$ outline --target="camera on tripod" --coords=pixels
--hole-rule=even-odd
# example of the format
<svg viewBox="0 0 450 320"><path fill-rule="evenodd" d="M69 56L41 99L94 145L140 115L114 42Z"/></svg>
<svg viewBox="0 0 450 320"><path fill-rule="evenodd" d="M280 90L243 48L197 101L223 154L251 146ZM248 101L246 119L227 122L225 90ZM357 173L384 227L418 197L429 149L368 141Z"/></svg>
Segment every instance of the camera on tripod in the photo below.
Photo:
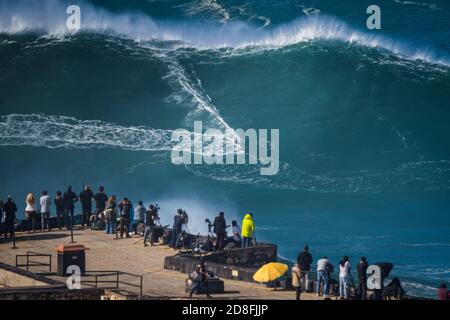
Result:
<svg viewBox="0 0 450 320"><path fill-rule="evenodd" d="M208 225L208 232L211 233L211 229L213 226L213 225L209 219L205 219L205 223L209 224Z"/></svg>

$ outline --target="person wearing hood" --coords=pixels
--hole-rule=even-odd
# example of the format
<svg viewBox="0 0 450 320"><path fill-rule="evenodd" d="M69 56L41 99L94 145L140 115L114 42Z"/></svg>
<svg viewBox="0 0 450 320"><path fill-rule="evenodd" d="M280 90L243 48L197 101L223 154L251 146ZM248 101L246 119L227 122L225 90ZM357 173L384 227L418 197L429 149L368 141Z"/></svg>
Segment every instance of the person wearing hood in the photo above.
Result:
<svg viewBox="0 0 450 320"><path fill-rule="evenodd" d="M254 236L255 228L255 224L253 218L253 214L251 213L247 213L244 218L242 224L242 236L243 240L242 247L247 247L251 245L251 242Z"/></svg>
<svg viewBox="0 0 450 320"><path fill-rule="evenodd" d="M3 205L3 209L5 216L5 238L7 238L9 231L11 239L13 237L14 229L14 225L16 218L17 207L11 196L8 196L7 202Z"/></svg>

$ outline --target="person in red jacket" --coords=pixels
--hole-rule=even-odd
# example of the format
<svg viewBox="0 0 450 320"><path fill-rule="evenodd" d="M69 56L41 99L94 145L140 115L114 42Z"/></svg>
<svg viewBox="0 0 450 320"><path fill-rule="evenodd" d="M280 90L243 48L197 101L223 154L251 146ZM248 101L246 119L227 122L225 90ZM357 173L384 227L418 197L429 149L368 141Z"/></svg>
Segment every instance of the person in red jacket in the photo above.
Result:
<svg viewBox="0 0 450 320"><path fill-rule="evenodd" d="M441 300L450 300L449 292L445 283L442 283L439 288L438 291L438 299Z"/></svg>

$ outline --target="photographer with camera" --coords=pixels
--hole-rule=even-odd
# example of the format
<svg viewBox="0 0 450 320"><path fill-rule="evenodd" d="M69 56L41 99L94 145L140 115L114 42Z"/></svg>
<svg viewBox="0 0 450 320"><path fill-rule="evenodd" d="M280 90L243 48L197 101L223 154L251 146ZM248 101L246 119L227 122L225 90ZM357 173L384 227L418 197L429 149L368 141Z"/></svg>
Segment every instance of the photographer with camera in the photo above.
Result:
<svg viewBox="0 0 450 320"><path fill-rule="evenodd" d="M177 213L174 217L174 220L171 243L168 245L174 249L177 249L180 235L182 231L182 226L188 222L187 213L181 209L177 209Z"/></svg>
<svg viewBox="0 0 450 320"><path fill-rule="evenodd" d="M146 211L145 216L145 225L144 242L144 246L147 247L147 241L149 238L150 242L150 245L153 246L154 242L154 236L155 222L159 220L158 212L159 208L158 205L154 206L150 205L148 210Z"/></svg>
<svg viewBox="0 0 450 320"><path fill-rule="evenodd" d="M215 219L213 225L213 231L216 235L216 240L217 238L216 245L216 250L223 250L224 245L224 241L226 237L226 227L227 229L226 221L224 217L224 212L220 212L218 216Z"/></svg>

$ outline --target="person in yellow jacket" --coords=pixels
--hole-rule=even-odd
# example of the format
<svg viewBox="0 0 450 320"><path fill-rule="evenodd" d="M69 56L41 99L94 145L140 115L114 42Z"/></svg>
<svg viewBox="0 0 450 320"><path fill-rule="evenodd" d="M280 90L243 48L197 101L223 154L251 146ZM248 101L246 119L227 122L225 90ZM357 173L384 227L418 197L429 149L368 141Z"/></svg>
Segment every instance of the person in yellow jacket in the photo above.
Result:
<svg viewBox="0 0 450 320"><path fill-rule="evenodd" d="M242 224L242 234L243 242L242 247L247 247L251 245L252 238L254 237L255 225L253 218L253 214L251 213L247 213L244 218Z"/></svg>
<svg viewBox="0 0 450 320"><path fill-rule="evenodd" d="M292 271L292 286L294 287L296 294L296 299L297 301L300 300L301 290L301 270L298 264L295 264L291 271Z"/></svg>

